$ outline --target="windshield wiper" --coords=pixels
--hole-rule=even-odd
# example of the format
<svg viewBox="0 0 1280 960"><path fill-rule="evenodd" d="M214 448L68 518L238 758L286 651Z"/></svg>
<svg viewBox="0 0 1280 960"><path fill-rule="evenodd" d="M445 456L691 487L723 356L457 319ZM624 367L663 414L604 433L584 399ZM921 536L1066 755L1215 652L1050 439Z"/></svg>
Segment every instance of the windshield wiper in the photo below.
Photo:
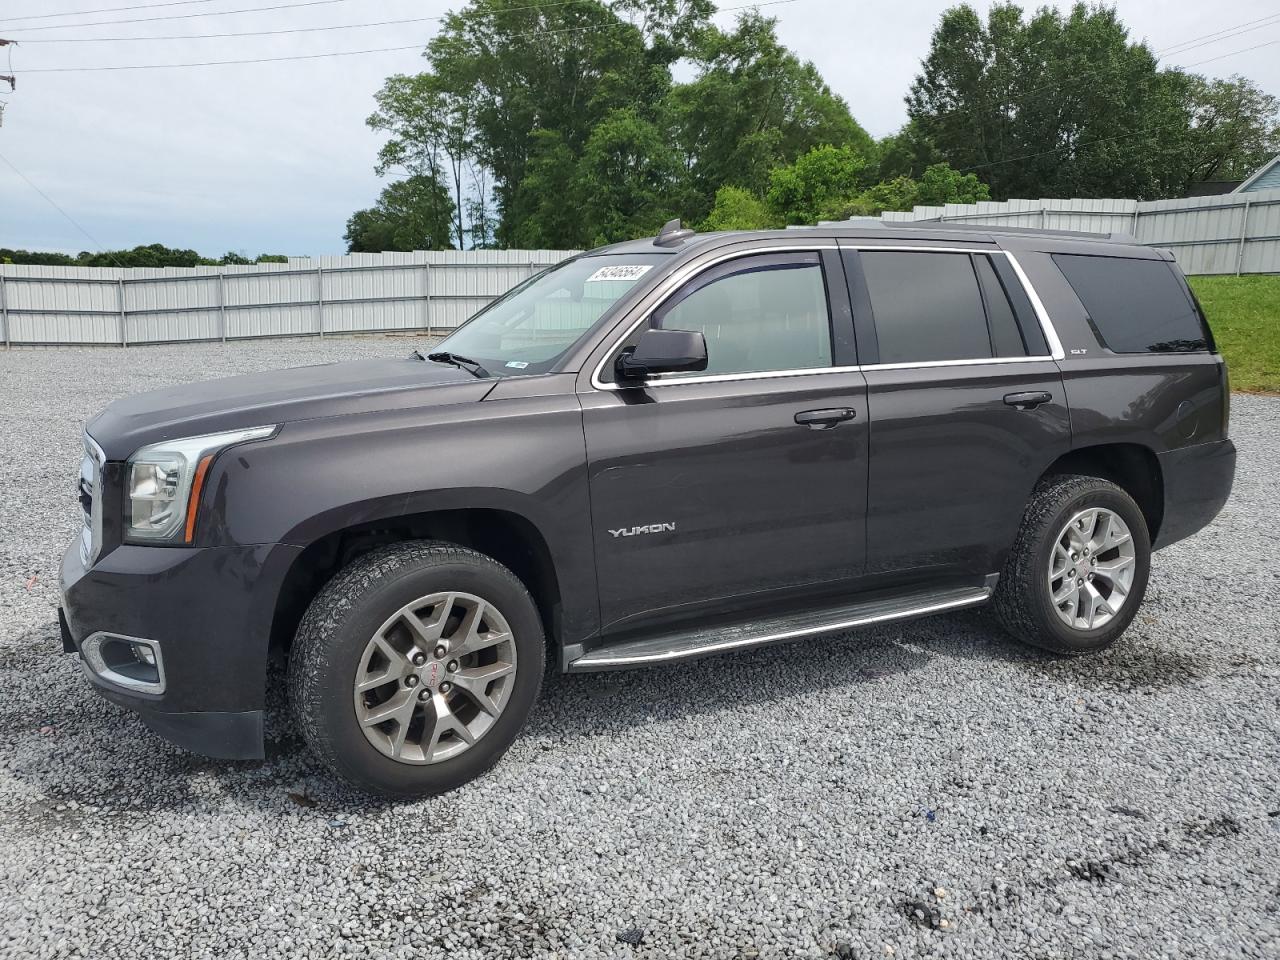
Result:
<svg viewBox="0 0 1280 960"><path fill-rule="evenodd" d="M483 366L471 359L446 351L429 353L425 359L435 362L452 364L471 373L478 378L487 378L491 375Z"/></svg>

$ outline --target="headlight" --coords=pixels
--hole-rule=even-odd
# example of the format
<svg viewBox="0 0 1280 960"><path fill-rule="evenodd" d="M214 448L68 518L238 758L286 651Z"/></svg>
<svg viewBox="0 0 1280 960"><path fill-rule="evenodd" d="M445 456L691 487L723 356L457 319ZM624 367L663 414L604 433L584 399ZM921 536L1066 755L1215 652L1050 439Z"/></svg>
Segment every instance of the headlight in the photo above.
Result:
<svg viewBox="0 0 1280 960"><path fill-rule="evenodd" d="M206 472L215 454L225 447L247 441L266 438L274 433L276 427L272 425L163 442L141 448L129 458L126 486L126 536L137 539L189 542L193 540L196 511Z"/></svg>

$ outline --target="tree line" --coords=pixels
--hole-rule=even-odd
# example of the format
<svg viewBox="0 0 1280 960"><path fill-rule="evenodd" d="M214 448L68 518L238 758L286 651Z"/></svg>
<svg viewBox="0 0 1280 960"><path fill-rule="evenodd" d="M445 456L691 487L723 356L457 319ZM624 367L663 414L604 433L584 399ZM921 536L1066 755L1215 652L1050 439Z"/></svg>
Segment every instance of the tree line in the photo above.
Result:
<svg viewBox="0 0 1280 960"><path fill-rule="evenodd" d="M30 251L20 249L0 248L0 264L16 264L58 266L103 267L183 267L225 265L248 265L258 263L287 263L288 257L282 254L261 254L253 258L232 251L217 259L203 257L194 250L170 248L161 244L137 246L128 250L102 251L97 252L83 251L75 255L53 252Z"/></svg>
<svg viewBox="0 0 1280 960"><path fill-rule="evenodd" d="M712 0L469 0L426 46L424 72L390 77L378 93L369 125L386 136L375 169L392 178L373 207L352 214L345 234L350 251L478 247L583 248L653 233L672 216L711 230L803 224L931 204L1041 196L1156 198L1182 195L1194 181L1241 178L1280 148L1280 102L1243 78L1215 80L1161 65L1148 45L1132 41L1114 9L1080 3L1067 12L1044 8L1028 15L1015 4L996 5L985 18L965 3L943 13L906 100L908 121L900 131L878 141L869 135L817 71L780 43L774 19L746 10L728 30L714 25Z"/></svg>

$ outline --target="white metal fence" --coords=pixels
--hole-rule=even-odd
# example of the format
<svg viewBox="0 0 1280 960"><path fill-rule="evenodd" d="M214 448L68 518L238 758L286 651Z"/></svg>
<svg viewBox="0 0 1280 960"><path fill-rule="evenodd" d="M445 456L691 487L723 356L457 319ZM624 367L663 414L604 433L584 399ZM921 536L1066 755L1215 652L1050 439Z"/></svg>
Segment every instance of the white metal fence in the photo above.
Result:
<svg viewBox="0 0 1280 960"><path fill-rule="evenodd" d="M928 220L962 221L992 226L1130 233L1142 244L1167 248L1173 252L1185 274L1221 274L1280 273L1280 189L1253 193L1144 202L1122 199L1017 200L913 208L910 212L883 213L882 220L893 222Z"/></svg>
<svg viewBox="0 0 1280 960"><path fill-rule="evenodd" d="M163 342L444 329L455 327L485 304L544 267L571 255L574 251L534 250L530 251L451 251L352 255L290 260L287 264L182 268L88 268L0 265L0 339L7 345L42 344L138 344Z"/></svg>
<svg viewBox="0 0 1280 960"><path fill-rule="evenodd" d="M131 269L0 265L0 339L6 344L139 344L160 342L449 329L534 272L576 252L559 250L455 251L346 255L249 266ZM983 225L1132 233L1143 244L1171 248L1185 272L1192 274L1280 273L1280 189L1258 193L1148 202L1125 200L1026 200L916 208L910 212L884 214L884 221L961 220Z"/></svg>

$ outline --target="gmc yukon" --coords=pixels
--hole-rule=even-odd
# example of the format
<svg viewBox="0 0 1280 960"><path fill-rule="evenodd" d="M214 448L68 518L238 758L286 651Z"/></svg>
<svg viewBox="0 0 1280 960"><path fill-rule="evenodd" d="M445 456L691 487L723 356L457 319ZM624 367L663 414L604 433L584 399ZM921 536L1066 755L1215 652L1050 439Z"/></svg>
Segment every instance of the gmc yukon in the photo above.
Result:
<svg viewBox="0 0 1280 960"><path fill-rule="evenodd" d="M305 741L336 774L373 793L407 797L449 790L485 772L507 750L533 707L548 658L563 672L649 666L987 604L1012 636L1064 656L1099 651L1119 638L1143 602L1152 552L1204 528L1227 500L1234 472L1227 373L1200 308L1170 253L1099 235L871 223L782 231L697 235L672 222L658 237L595 249L542 272L495 301L423 356L342 363L194 383L119 400L87 424L79 487L84 529L62 561L62 639L96 689L181 746L219 758L261 758L269 651L287 656L288 697Z"/></svg>

